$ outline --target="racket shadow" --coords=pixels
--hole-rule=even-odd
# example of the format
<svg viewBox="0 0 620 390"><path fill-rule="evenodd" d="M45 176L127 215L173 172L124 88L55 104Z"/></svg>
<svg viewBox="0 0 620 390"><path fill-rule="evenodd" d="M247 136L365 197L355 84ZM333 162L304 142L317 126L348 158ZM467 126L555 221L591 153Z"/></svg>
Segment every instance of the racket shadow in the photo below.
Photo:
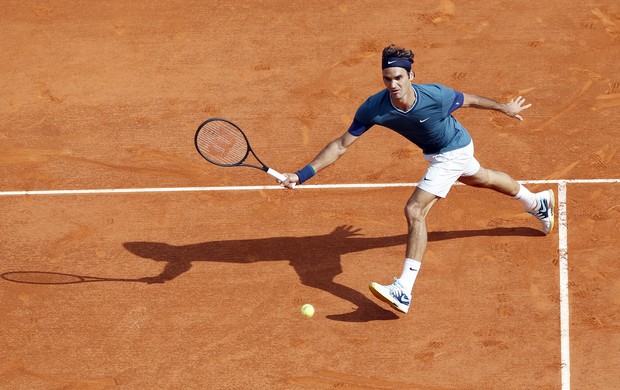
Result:
<svg viewBox="0 0 620 390"><path fill-rule="evenodd" d="M166 263L164 268L158 276L141 278L140 281L151 283L164 283L172 280L190 270L194 261L238 263L251 263L265 261L288 261L298 275L303 285L323 290L355 305L356 309L350 313L326 316L335 321L362 322L377 320L391 320L399 318L393 311L385 309L361 292L336 282L335 278L342 273L341 255L374 249L405 245L407 240L406 234L383 237L363 237L358 230L350 226L339 226L330 233L323 235L300 237L278 237L251 239L215 241L179 246L155 242L127 242L123 244L126 250L139 257ZM497 228L499 229L435 232L429 233L429 241L435 241L480 236L538 236L537 230L524 228Z"/></svg>
<svg viewBox="0 0 620 390"><path fill-rule="evenodd" d="M23 284L44 285L63 285L96 282L108 282L112 281L117 282L143 282L139 279L117 278L110 278L63 273L58 272L40 271L13 271L0 274L0 277L5 280L10 282Z"/></svg>

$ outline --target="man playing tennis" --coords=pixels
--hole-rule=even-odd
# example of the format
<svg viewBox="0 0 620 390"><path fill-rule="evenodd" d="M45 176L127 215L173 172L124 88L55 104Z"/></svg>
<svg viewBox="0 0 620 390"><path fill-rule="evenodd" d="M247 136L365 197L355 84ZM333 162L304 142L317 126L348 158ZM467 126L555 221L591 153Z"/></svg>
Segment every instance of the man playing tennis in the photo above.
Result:
<svg viewBox="0 0 620 390"><path fill-rule="evenodd" d="M547 190L534 194L505 173L488 169L481 166L474 156L474 147L470 133L450 114L462 107L496 110L519 120L523 120L519 113L531 106L520 96L504 104L483 97L459 92L437 84L413 84L414 74L412 67L414 56L412 51L392 45L382 49L382 75L386 89L370 97L359 107L349 128L343 135L327 144L311 163L295 173L284 173L287 178L282 184L289 189L296 183L302 184L324 168L332 164L347 151L348 147L374 125L384 126L400 134L421 148L430 166L407 202L405 212L408 224L408 239L406 249L406 258L401 275L390 286L372 282L369 289L376 297L402 312L407 313L410 307L412 290L427 246L427 231L425 219L433 205L440 199L446 197L451 187L457 180L471 186L491 189L520 201L526 210L540 220L543 232L547 234L553 229L555 200L553 190Z"/></svg>

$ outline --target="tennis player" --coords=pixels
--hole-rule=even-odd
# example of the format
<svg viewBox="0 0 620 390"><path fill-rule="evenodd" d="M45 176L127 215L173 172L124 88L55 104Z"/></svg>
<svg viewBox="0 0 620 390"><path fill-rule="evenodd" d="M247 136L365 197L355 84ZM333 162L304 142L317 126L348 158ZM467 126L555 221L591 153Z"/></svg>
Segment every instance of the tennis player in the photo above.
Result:
<svg viewBox="0 0 620 390"><path fill-rule="evenodd" d="M422 149L425 159L431 164L406 204L405 213L408 224L408 240L406 248L406 257L401 275L390 286L372 282L369 287L374 296L406 314L410 307L412 290L427 247L427 236L426 217L434 204L440 199L446 197L451 187L457 180L467 185L490 189L518 200L528 212L540 220L543 232L547 234L553 229L555 198L552 190L533 193L505 173L482 167L474 156L474 146L470 134L452 115L457 109L468 107L498 111L519 120L523 120L520 113L531 106L520 96L503 104L487 98L460 92L438 84L413 84L415 75L412 69L414 54L411 50L391 45L384 48L382 54L382 77L386 88L369 98L359 107L349 128L343 135L327 144L310 163L295 173L284 173L287 178L282 184L291 189L294 183L302 184L341 157L356 140L374 125L381 125L398 133Z"/></svg>

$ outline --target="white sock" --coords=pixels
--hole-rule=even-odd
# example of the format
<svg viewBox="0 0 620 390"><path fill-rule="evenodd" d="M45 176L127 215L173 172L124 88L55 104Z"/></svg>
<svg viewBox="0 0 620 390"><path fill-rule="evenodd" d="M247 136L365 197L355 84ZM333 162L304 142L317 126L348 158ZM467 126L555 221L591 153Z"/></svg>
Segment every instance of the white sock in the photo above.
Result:
<svg viewBox="0 0 620 390"><path fill-rule="evenodd" d="M400 282L408 293L411 294L415 280L418 274L421 264L421 262L413 259L407 258L404 264L402 273L399 279Z"/></svg>
<svg viewBox="0 0 620 390"><path fill-rule="evenodd" d="M530 191L522 185L520 183L520 188L518 194L513 198L519 200L527 211L535 211L538 207L537 200L535 194Z"/></svg>

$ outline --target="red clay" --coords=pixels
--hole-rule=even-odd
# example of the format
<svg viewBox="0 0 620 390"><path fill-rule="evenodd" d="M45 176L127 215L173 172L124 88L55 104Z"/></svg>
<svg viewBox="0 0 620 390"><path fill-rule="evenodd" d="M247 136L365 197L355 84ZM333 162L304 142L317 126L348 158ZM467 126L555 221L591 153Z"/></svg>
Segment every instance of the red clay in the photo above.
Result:
<svg viewBox="0 0 620 390"><path fill-rule="evenodd" d="M558 230L546 237L516 202L487 191L459 186L435 206L429 220L430 243L408 315L397 314L375 300L367 289L369 281L387 282L401 269L405 240L404 204L413 189L323 189L48 196L1 196L0 272L51 272L118 279L65 285L16 283L0 278L0 383L7 389L146 389L150 388L355 389L557 389L561 387ZM426 1L388 6L374 2L257 1L193 3L179 1L128 3L120 1L84 5L56 2L14 2L3 11L1 46L0 190L181 187L273 184L272 179L256 170L216 168L198 157L191 142L196 126L210 116L230 118L246 129L259 156L279 171L294 171L307 163L324 144L345 131L359 103L382 87L379 63L381 47L394 42L416 51L416 83L438 82L459 90L503 100L523 94L533 105L522 123L487 111L461 109L455 114L474 136L478 159L487 167L503 170L520 180L619 178L616 122L620 119L619 7L614 1L576 3L567 1L523 3ZM620 310L617 258L618 184L567 184L571 327L572 388L619 388ZM322 172L308 184L417 182L426 167L419 150L388 130L377 128L364 135L337 165ZM311 302L317 311L313 319L302 318L298 309ZM538 184L532 190L558 186Z"/></svg>

